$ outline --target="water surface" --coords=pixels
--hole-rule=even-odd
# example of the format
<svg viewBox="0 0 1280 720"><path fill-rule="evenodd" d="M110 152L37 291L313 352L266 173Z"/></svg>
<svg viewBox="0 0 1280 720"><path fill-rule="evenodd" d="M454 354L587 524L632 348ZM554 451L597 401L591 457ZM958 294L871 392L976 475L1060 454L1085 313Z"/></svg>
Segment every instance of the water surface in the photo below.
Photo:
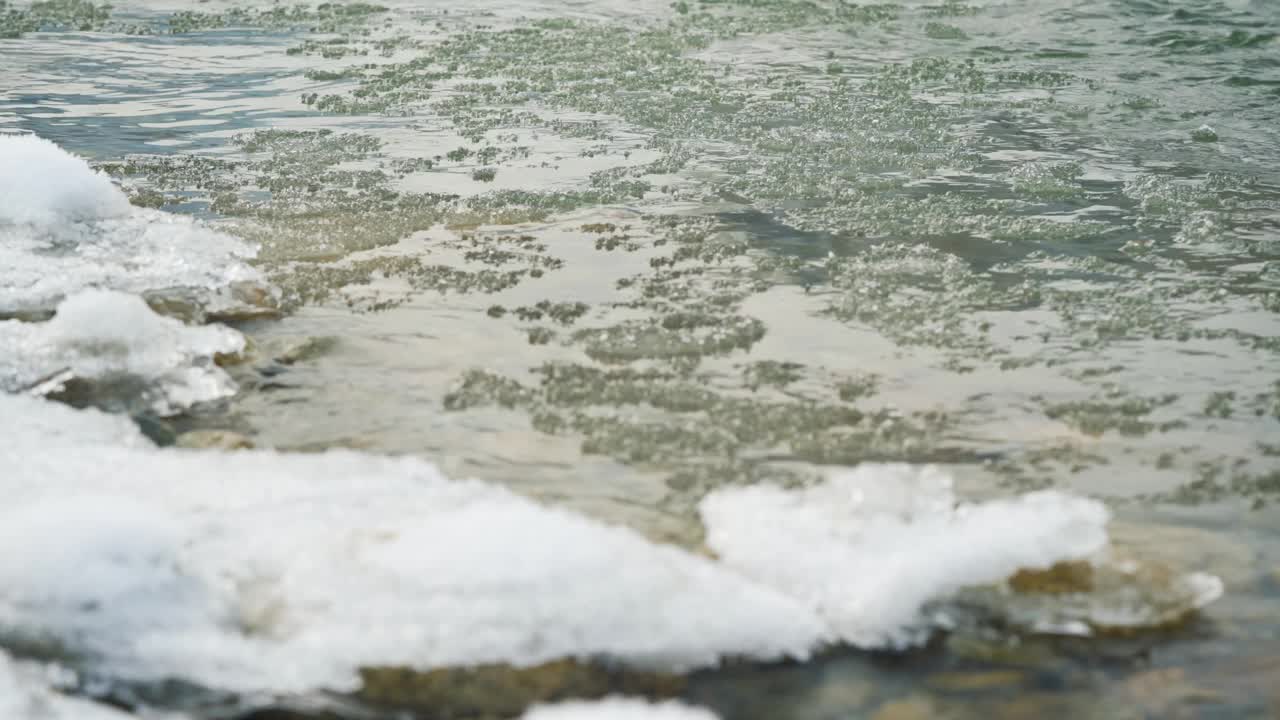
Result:
<svg viewBox="0 0 1280 720"><path fill-rule="evenodd" d="M1053 486L1105 499L1127 526L1126 541L1181 568L1216 572L1229 594L1191 627L1112 645L1029 641L1015 653L945 641L902 658L841 651L800 667L732 668L693 677L688 695L730 717L1266 717L1280 710L1274 688L1280 625L1275 605L1280 441L1280 9L1264 0L1105 0L862 4L777 2L475 3L284 12L217 3L127 3L101 14L70 3L23 14L0 45L0 128L34 132L92 160L122 183L136 203L195 215L262 245L258 265L281 290L287 315L241 326L261 348L288 348L307 338L333 338L303 360L248 374L231 403L203 409L177 424L234 429L261 446L308 451L339 447L425 456L455 476L477 477L681 544L700 542L694 504L712 488L758 481L808 485L828 469L877 460L945 464L973 498Z"/></svg>

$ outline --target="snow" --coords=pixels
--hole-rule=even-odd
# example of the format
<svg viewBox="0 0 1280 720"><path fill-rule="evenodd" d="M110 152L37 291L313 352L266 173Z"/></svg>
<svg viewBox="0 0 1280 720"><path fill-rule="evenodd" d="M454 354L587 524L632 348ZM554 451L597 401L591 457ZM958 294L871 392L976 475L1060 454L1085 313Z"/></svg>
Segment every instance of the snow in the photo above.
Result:
<svg viewBox="0 0 1280 720"><path fill-rule="evenodd" d="M258 272L245 264L257 251L246 243L210 229L192 218L130 206L124 194L105 176L92 170L83 160L36 136L0 134L0 269L0 313L47 310L65 296L86 288L98 287L141 293L150 290L186 288L207 296L211 307L228 301L218 293L234 283L261 279Z"/></svg>
<svg viewBox="0 0 1280 720"><path fill-rule="evenodd" d="M924 640L936 620L924 608L963 587L1001 582L1015 571L1093 555L1106 545L1107 510L1094 501L1049 491L980 503L957 503L948 477L935 469L870 464L799 491L765 485L718 490L700 505L714 559L650 541L635 532L531 501L494 485L447 479L426 461L338 451L309 455L156 449L119 417L60 406L36 397L0 395L0 548L19 549L0 553L0 646L38 647L44 641L114 678L148 681L172 677L235 691L354 690L361 666L401 666L421 670L495 663L530 666L561 658L616 660L627 665L680 671L715 665L727 658L804 659L826 644L845 643L868 648L899 647ZM571 706L534 711L635 717L627 700L594 708ZM664 717L697 717L661 706L643 710Z"/></svg>
<svg viewBox="0 0 1280 720"><path fill-rule="evenodd" d="M105 175L93 171L85 161L64 151L52 142L30 135L0 135L0 222L47 227L63 222L80 222L127 216L132 209L124 194Z"/></svg>
<svg viewBox="0 0 1280 720"><path fill-rule="evenodd" d="M354 454L209 453L107 445L114 418L98 415L102 430L80 447L54 446L27 428L31 414L75 412L30 398L0 397L1 468L0 547L25 549L0 555L0 643L50 637L121 678L161 679L178 669L188 680L235 690L354 689L361 665L399 665L426 668L500 662L529 665L564 657L620 659L632 665L689 668L716 664L722 656L806 658L825 628L806 606L688 552L651 543L636 533L540 505L491 485L446 480L426 462Z"/></svg>
<svg viewBox="0 0 1280 720"><path fill-rule="evenodd" d="M839 641L862 647L905 647L925 640L931 622L923 613L926 604L968 586L1000 582L1020 569L1046 568L1060 561L1086 558L1106 547L1109 513L1101 503L1056 492L1041 492L978 504L957 504L949 477L936 469L902 465L866 465L835 475L819 486L794 492L770 485L725 489L707 496L700 506L709 546L726 566L807 603L823 616Z"/></svg>
<svg viewBox="0 0 1280 720"><path fill-rule="evenodd" d="M43 324L0 320L0 344L6 351L0 358L0 390L13 391L26 388L48 375L66 369L66 377L105 382L127 381L122 389L135 395L140 389L144 400L157 413L170 414L195 404L228 396L235 392L235 383L213 362L216 354L236 354L244 349L244 337L224 326L187 327L179 321L157 315L139 297L107 290L84 290L66 299L59 305L56 316ZM49 393L55 383L40 389Z"/></svg>
<svg viewBox="0 0 1280 720"><path fill-rule="evenodd" d="M0 392L0 426L5 434L3 444L8 444L14 453L21 451L53 456L63 450L94 446L135 447L151 447L151 443L128 418L91 409L78 410L59 404L20 395L5 395ZM0 473L0 487L6 483L6 476ZM0 447L0 457L9 452Z"/></svg>
<svg viewBox="0 0 1280 720"><path fill-rule="evenodd" d="M214 303L231 284L260 278L246 263L254 248L187 217L132 207L119 189L86 162L37 137L0 135L0 314L58 308L48 322L0 321L0 616L0 647L44 650L112 678L153 682L172 677L236 692L354 691L361 666L403 666L422 670L493 663L529 666L561 658L602 659L678 672L717 664L728 658L804 660L826 644L895 649L924 641L939 621L933 605L966 588L998 584L1017 571L1099 556L1107 544L1108 511L1095 501L1051 491L973 504L958 501L948 477L934 468L866 464L799 491L766 485L717 489L698 507L714 558L649 541L635 532L537 503L495 485L446 479L427 461L338 451L306 456L260 451L230 453L155 448L126 417L70 408L40 398L71 378L114 388L162 415L228 396L236 387L213 359L244 350L244 337L224 326L190 327L152 312L139 293L184 288ZM1175 576L1161 608L1122 577L1106 604L1074 598L1084 610L1026 603L1025 616L1087 631L1077 618L1129 626L1213 601L1223 590L1217 577ZM120 712L58 693L65 679L54 666L14 661L0 650L0 717L20 720L117 720ZM713 720L713 713L681 704L612 699L534 707L525 720Z"/></svg>
<svg viewBox="0 0 1280 720"><path fill-rule="evenodd" d="M549 705L535 706L522 716L522 720L717 720L717 716L708 710L694 707L675 701L652 703L636 699L614 697L596 701L572 701Z"/></svg>
<svg viewBox="0 0 1280 720"><path fill-rule="evenodd" d="M0 718L7 720L123 720L134 717L108 707L88 701L68 697L56 692L54 688L64 680L67 673L52 666L44 666L31 663L18 663L0 650Z"/></svg>

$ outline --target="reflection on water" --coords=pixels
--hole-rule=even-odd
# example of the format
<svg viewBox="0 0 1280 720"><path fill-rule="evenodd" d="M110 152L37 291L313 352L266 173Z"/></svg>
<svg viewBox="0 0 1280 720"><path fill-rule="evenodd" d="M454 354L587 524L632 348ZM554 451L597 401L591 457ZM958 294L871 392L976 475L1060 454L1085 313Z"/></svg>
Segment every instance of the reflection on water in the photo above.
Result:
<svg viewBox="0 0 1280 720"><path fill-rule="evenodd" d="M1053 486L1097 495L1154 534L1176 526L1174 564L1226 574L1229 594L1202 623L1156 642L1005 647L962 636L903 658L840 653L800 667L734 668L692 677L687 695L732 717L1026 717L1263 717L1277 708L1264 680L1275 671L1276 501L1280 496L1280 13L1262 0L825 3L767 2L469 4L339 14L238 11L228 2L123 6L79 33L47 20L0 44L0 129L33 131L99 163L141 204L200 215L263 245L261 267L282 290L292 312L280 321L245 323L264 362L240 369L243 392L230 404L175 420L177 428L230 427L262 446L307 450L338 446L429 456L451 474L480 477L684 544L700 541L693 504L713 487L762 480L804 485L830 467L881 459L949 464L970 495ZM312 336L337 340L300 360L287 353ZM1226 647L1247 636L1246 660L1226 661Z"/></svg>

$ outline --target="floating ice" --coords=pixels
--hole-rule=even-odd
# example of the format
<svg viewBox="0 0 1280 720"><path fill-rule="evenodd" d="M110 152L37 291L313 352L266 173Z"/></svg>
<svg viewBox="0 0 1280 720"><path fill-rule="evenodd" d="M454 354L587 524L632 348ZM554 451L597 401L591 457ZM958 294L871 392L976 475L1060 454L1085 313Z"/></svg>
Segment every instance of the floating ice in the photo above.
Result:
<svg viewBox="0 0 1280 720"><path fill-rule="evenodd" d="M930 627L922 612L926 604L968 586L999 582L1023 568L1046 568L1058 562L1087 557L1106 546L1108 511L1098 502L1054 492L1031 493L1015 499L957 505L949 477L936 470L905 465L867 465L835 476L818 487L793 492L769 485L721 490L707 497L700 506L709 545L726 566L810 604L827 620L838 640L862 647L904 647L924 640Z"/></svg>
<svg viewBox="0 0 1280 720"><path fill-rule="evenodd" d="M47 310L64 296L88 287L102 287L138 293L155 289L190 288L205 292L211 305L228 302L216 294L236 282L259 280L258 273L244 263L256 250L243 242L207 228L191 218L131 206L122 192L105 176L94 172L86 162L35 136L0 134L0 269L0 314Z"/></svg>
<svg viewBox="0 0 1280 720"><path fill-rule="evenodd" d="M717 720L717 716L708 710L689 706L676 701L652 703L641 700L622 698L609 698L599 701L573 701L550 705L536 706L522 716L522 720Z"/></svg>
<svg viewBox="0 0 1280 720"><path fill-rule="evenodd" d="M27 388L54 374L60 381L47 383L36 390L49 393L63 381L73 379L96 383L100 394L114 385L127 397L138 396L151 410L164 414L235 393L235 383L213 362L217 354L236 354L244 349L244 336L224 326L189 327L176 320L156 315L139 297L113 291L85 290L61 302L55 316L44 324L0 320L0 344L6 351L0 355L0 392Z"/></svg>
<svg viewBox="0 0 1280 720"><path fill-rule="evenodd" d="M9 658L4 652L0 650L0 718L7 720L127 720L134 717L100 704L68 697L53 690L61 679L56 668L30 663L18 663Z"/></svg>
<svg viewBox="0 0 1280 720"><path fill-rule="evenodd" d="M8 435L2 439L14 448L21 448L54 458L59 450L90 446L137 447L152 447L152 442L140 434L136 425L126 417L104 413L91 409L80 411L58 404L18 395L7 396L0 392L0 426ZM0 474L0 487L4 486L4 476Z"/></svg>
<svg viewBox="0 0 1280 720"><path fill-rule="evenodd" d="M1104 547L1107 512L1099 503L1050 492L978 504L957 504L945 475L904 466L867 466L805 491L762 486L717 491L700 506L718 562L481 483L449 481L424 461L340 452L295 456L267 451L226 453L155 449L115 416L73 409L28 396L0 395L0 625L0 643L65 653L117 678L151 682L179 673L186 680L236 691L352 690L360 667L383 666L428 669L498 663L528 666L562 658L603 659L678 671L712 665L727 657L803 659L821 645L840 641L866 647L898 647L923 639L930 627L923 607L967 586L1001 582L1016 571L1090 556ZM75 428L76 434L46 432L56 427Z"/></svg>
<svg viewBox="0 0 1280 720"><path fill-rule="evenodd" d="M28 397L0 396L0 496L0 642L38 643L45 639L119 677L153 681L179 671L188 680L236 690L353 689L360 666L383 665L429 668L499 662L527 665L564 657L611 657L633 664L685 668L715 664L723 656L804 658L825 632L822 623L806 606L692 554L651 543L637 534L537 504L491 485L445 480L426 462L337 452L307 456L259 452L220 454L105 445L118 430L113 417L92 413L93 438L74 449L65 435L53 443L28 428L33 415L54 414L45 424L58 424L75 411Z"/></svg>
<svg viewBox="0 0 1280 720"><path fill-rule="evenodd" d="M53 143L31 135L0 135L0 223L22 224L45 228L59 224L92 221L126 216L133 210L126 198L105 175L94 172L84 160L65 152Z"/></svg>

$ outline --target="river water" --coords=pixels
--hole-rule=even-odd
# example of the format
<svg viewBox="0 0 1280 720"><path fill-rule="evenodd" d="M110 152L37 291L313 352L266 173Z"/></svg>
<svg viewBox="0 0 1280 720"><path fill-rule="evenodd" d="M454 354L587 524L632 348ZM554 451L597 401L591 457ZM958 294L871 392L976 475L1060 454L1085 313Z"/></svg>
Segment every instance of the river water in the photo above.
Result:
<svg viewBox="0 0 1280 720"><path fill-rule="evenodd" d="M306 455L339 448L424 459L452 478L473 478L666 544L724 555L702 498L764 483L801 492L841 469L868 463L934 464L954 478L958 495L977 502L1048 489L1095 498L1112 512L1112 543L1164 568L1219 576L1226 594L1200 613L1160 629L1088 639L992 630L953 633L911 650L865 652L847 638L807 662L734 663L682 677L679 696L729 717L1273 717L1280 712L1280 532L1280 6L1264 0L987 0L862 4L820 1L469 2L251 6L227 2L124 2L108 10L56 0L0 8L0 132L33 133L91 162L140 207L192 218L201 230L184 241L212 253L233 240L257 247L251 274L268 311L219 314L248 339L247 362L224 366L238 389L186 407L138 410L137 394L96 405L143 419L161 444L226 431L259 447ZM118 687L109 663L74 688L142 713L148 706L211 717L320 702L309 695ZM432 717L456 717L437 702L378 696L367 682L361 703L328 710L344 718L404 705ZM54 306L10 280L7 314L37 320ZM138 278L150 265L123 252L117 260Z"/></svg>

